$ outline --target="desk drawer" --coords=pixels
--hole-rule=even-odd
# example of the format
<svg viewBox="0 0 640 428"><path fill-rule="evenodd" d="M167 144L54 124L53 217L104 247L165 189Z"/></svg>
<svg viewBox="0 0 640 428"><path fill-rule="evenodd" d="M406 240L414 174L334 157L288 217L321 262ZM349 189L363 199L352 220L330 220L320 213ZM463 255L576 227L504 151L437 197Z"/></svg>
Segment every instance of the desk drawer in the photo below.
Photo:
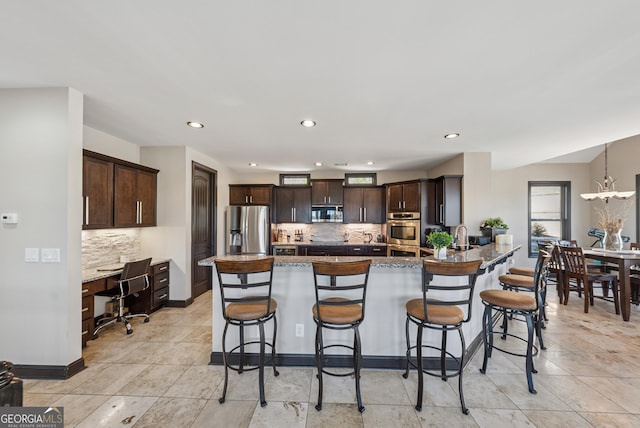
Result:
<svg viewBox="0 0 640 428"><path fill-rule="evenodd" d="M151 267L151 273L152 275L156 275L160 273L167 272L169 271L169 262L165 262Z"/></svg>
<svg viewBox="0 0 640 428"><path fill-rule="evenodd" d="M82 299L82 320L93 318L94 314L94 298L91 294L91 296L84 296Z"/></svg>
<svg viewBox="0 0 640 428"><path fill-rule="evenodd" d="M107 288L107 278L102 278L104 279L100 279L82 284L82 296L89 296L101 291L105 291Z"/></svg>
<svg viewBox="0 0 640 428"><path fill-rule="evenodd" d="M153 299L153 306L156 307L160 305L169 300L169 287L167 286L162 288L155 291L154 290Z"/></svg>
<svg viewBox="0 0 640 428"><path fill-rule="evenodd" d="M154 291L155 290L157 290L161 288L167 287L169 284L169 279L170 273L167 271L154 275L153 280Z"/></svg>
<svg viewBox="0 0 640 428"><path fill-rule="evenodd" d="M92 319L87 319L89 320L84 320L82 323L82 340L83 346L85 345L87 340L91 339L93 335L93 330L94 320Z"/></svg>

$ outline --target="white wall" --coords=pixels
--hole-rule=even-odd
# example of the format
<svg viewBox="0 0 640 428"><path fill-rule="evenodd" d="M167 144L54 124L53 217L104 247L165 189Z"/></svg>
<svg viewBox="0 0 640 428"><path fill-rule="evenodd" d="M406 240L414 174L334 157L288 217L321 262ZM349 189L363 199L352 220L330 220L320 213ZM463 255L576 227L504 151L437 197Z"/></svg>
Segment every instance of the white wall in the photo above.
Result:
<svg viewBox="0 0 640 428"><path fill-rule="evenodd" d="M43 365L66 366L81 358L81 283L80 250L82 215L82 141L83 97L78 91L66 88L49 88L45 89L0 89L0 140L3 146L0 161L0 211L17 213L20 219L17 225L0 225L0 326L1 358L22 365ZM25 263L25 248L60 248L60 263Z"/></svg>
<svg viewBox="0 0 640 428"><path fill-rule="evenodd" d="M391 171L372 171L377 173L377 184L380 185L387 183L397 182L427 177L425 170L393 170ZM279 172L269 172L265 173L236 174L236 178L229 184L279 184ZM337 179L344 178L345 171L326 171L321 170L317 171L303 172L309 173L312 179Z"/></svg>

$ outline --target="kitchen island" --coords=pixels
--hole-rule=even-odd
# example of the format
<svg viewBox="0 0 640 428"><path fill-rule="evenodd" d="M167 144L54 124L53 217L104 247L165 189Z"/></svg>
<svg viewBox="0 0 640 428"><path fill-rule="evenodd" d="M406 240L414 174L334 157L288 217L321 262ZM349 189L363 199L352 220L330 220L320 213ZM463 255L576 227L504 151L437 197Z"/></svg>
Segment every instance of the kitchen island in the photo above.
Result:
<svg viewBox="0 0 640 428"><path fill-rule="evenodd" d="M360 328L364 367L403 368L406 350L405 327L405 302L421 296L421 270L423 258L411 257L370 257L372 262L367 290L365 318ZM313 366L315 325L310 310L315 303L312 261L344 261L365 259L369 257L327 256L282 256L275 257L272 295L278 302L277 314L278 324L276 349L280 365L297 366ZM493 244L471 250L450 253L445 261L449 263L477 260L482 260L482 273L477 279L470 323L464 324L463 331L468 345L467 352L474 352L481 343L482 317L483 307L478 295L482 290L499 287L498 276L506 271L506 262L521 246L499 245ZM213 301L212 342L211 364L221 364L221 340L224 324L214 260L218 258L228 260L246 260L260 256L235 256L212 257L199 261L200 266L212 266L213 284L212 297ZM325 340L348 344L354 339L348 333L332 331L325 334ZM451 336L448 347L454 355L460 352L459 338ZM439 344L440 334L425 333L424 344ZM238 342L238 329L229 329L227 336L228 346ZM257 337L257 327L245 331L246 338ZM267 323L265 333L267 338L272 336L273 323ZM249 348L249 352L257 353L256 349ZM447 279L455 286L454 279ZM303 336L295 335L302 330ZM438 297L435 291L432 297Z"/></svg>

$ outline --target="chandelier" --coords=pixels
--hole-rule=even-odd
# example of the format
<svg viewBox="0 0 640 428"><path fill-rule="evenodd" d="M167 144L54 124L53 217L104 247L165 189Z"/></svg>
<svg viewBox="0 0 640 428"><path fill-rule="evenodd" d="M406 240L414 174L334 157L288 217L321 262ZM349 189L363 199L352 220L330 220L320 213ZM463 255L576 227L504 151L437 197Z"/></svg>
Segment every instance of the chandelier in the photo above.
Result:
<svg viewBox="0 0 640 428"><path fill-rule="evenodd" d="M608 159L607 148L608 144L605 144L605 171L603 183L596 181L599 189L598 193L584 193L579 196L588 201L599 199L608 202L609 198L623 199L627 199L634 195L636 191L615 191L615 179L608 175Z"/></svg>

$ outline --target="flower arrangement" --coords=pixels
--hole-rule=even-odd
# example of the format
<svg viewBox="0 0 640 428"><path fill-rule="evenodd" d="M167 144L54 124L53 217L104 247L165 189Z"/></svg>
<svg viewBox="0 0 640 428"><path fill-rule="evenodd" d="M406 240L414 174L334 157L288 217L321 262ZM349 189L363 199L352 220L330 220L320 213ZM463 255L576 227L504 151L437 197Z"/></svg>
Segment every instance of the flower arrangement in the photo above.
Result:
<svg viewBox="0 0 640 428"><path fill-rule="evenodd" d="M453 236L447 232L441 231L434 231L428 234L426 238L428 243L429 243L437 250L450 246L453 242Z"/></svg>
<svg viewBox="0 0 640 428"><path fill-rule="evenodd" d="M621 250L623 246L623 241L621 235L622 230L630 204L630 200L626 200L621 204L615 205L607 201L602 201L602 203L595 208L598 223L605 233L605 234L602 240L602 247L606 249L617 250Z"/></svg>

